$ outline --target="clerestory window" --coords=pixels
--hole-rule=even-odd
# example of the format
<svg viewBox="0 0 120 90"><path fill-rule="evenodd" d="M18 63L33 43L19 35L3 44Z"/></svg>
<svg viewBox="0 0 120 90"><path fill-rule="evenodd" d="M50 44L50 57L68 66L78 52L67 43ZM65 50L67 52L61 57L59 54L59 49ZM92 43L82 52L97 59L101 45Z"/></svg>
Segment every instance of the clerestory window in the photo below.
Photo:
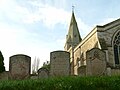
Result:
<svg viewBox="0 0 120 90"><path fill-rule="evenodd" d="M114 55L115 63L116 65L120 64L120 30L116 35L113 42L114 50Z"/></svg>

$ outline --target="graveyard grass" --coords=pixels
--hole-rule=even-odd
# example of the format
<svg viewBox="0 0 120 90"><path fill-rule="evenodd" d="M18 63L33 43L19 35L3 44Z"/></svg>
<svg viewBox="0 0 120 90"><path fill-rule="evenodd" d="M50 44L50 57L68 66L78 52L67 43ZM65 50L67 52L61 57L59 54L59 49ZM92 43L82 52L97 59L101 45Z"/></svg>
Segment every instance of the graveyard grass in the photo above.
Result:
<svg viewBox="0 0 120 90"><path fill-rule="evenodd" d="M107 77L109 76L95 77L81 77L75 76L71 76L69 77L60 77L44 79L36 79L20 80L10 80L0 81L0 90L88 90L86 89L91 90L118 90L116 89L120 90L120 76L115 76Z"/></svg>

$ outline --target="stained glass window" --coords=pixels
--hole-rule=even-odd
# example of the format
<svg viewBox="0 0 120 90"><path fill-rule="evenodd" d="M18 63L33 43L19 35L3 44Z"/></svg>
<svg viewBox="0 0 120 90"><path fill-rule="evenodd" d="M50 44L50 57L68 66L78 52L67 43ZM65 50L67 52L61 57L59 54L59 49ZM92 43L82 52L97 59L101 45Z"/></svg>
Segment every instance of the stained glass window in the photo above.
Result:
<svg viewBox="0 0 120 90"><path fill-rule="evenodd" d="M114 44L113 48L114 46L114 54L115 64L120 64L120 30L116 35L114 39L113 46Z"/></svg>

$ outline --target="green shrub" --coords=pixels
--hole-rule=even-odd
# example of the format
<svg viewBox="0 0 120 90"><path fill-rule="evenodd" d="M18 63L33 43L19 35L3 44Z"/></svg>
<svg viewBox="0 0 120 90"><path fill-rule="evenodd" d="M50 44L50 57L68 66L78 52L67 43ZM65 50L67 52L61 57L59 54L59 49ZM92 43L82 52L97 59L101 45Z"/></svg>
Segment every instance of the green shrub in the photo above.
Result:
<svg viewBox="0 0 120 90"><path fill-rule="evenodd" d="M1 51L0 52L0 73L1 73L5 71L4 62L4 58Z"/></svg>

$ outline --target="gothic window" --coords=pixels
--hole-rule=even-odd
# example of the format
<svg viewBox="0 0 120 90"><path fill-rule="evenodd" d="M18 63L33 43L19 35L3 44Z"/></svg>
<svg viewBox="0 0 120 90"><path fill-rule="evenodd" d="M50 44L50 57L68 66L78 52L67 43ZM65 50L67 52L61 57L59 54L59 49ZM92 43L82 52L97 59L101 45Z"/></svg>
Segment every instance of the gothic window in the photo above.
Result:
<svg viewBox="0 0 120 90"><path fill-rule="evenodd" d="M120 30L116 35L113 42L114 54L115 64L120 64Z"/></svg>

